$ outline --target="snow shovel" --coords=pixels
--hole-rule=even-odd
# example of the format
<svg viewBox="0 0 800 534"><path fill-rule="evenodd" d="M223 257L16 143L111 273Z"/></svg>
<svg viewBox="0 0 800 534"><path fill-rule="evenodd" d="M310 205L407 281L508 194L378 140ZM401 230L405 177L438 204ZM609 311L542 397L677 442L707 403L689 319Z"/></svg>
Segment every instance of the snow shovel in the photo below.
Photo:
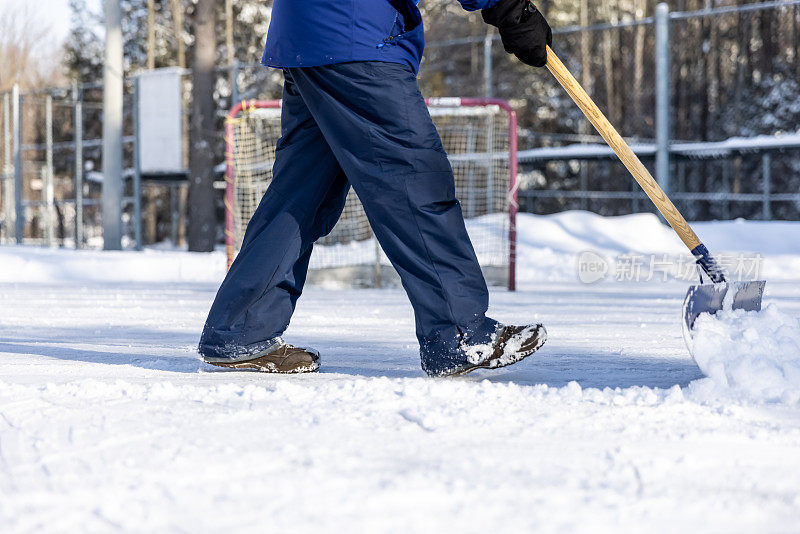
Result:
<svg viewBox="0 0 800 534"><path fill-rule="evenodd" d="M547 50L547 67L623 163L693 255L699 267L700 285L690 286L683 304L683 320L682 324L684 339L691 354L692 350L691 336L695 320L702 313L714 314L724 308L741 309L747 311L760 311L766 281L727 282L724 272L698 237L646 168L549 46ZM703 273L711 283L703 283Z"/></svg>

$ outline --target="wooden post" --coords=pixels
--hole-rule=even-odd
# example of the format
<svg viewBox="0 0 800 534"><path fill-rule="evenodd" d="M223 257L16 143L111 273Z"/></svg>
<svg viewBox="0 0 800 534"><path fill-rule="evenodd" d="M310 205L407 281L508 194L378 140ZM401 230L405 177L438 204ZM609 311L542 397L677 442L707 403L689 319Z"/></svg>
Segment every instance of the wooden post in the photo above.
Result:
<svg viewBox="0 0 800 534"><path fill-rule="evenodd" d="M149 71L155 68L155 0L148 0L148 24L147 47L147 67Z"/></svg>
<svg viewBox="0 0 800 534"><path fill-rule="evenodd" d="M227 63L229 70L231 89L231 105L235 105L239 97L238 84L238 69L236 65L235 46L233 28L233 11L232 0L225 0L225 25Z"/></svg>
<svg viewBox="0 0 800 534"><path fill-rule="evenodd" d="M172 0L173 30L176 42L177 52L177 64L181 69L186 67L185 53L184 25L182 0Z"/></svg>
<svg viewBox="0 0 800 534"><path fill-rule="evenodd" d="M212 0L199 0L194 15L194 29L195 39L193 69L192 108L191 112L188 204L189 208L187 235L189 250L197 252L210 252L214 249L216 230L216 222L213 183L214 177L214 157L211 148L215 141L215 122L216 108L213 96L214 91L216 47L215 30L215 13L216 2Z"/></svg>

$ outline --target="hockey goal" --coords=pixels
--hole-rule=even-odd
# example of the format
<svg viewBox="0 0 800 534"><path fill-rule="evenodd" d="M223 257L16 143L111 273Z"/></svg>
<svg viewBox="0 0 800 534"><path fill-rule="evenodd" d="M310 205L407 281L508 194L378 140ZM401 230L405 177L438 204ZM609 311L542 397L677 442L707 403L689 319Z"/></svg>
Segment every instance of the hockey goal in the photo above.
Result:
<svg viewBox="0 0 800 534"><path fill-rule="evenodd" d="M459 98L437 98L427 100L431 116L437 127L454 171L457 197L461 204L468 232L488 283L515 289L517 185L517 131L516 114L505 100L495 99ZM226 246L229 267L239 249L248 223L271 181L276 144L280 136L280 100L243 102L231 109L226 122ZM397 276L375 238L357 195L351 190L340 220L330 234L317 242L310 261L309 281L325 283L331 281L353 285L374 286L396 280Z"/></svg>

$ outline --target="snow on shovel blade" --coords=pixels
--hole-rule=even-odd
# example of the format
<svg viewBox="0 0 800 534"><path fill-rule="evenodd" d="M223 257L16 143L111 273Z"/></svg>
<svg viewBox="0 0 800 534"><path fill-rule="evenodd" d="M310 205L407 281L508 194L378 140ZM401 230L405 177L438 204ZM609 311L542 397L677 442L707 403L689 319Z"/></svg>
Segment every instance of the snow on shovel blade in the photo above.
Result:
<svg viewBox="0 0 800 534"><path fill-rule="evenodd" d="M684 339L691 353L692 350L691 338L695 320L702 313L714 314L724 308L739 309L746 311L760 311L766 281L751 281L747 282L730 282L690 286L683 304L683 320L682 324Z"/></svg>

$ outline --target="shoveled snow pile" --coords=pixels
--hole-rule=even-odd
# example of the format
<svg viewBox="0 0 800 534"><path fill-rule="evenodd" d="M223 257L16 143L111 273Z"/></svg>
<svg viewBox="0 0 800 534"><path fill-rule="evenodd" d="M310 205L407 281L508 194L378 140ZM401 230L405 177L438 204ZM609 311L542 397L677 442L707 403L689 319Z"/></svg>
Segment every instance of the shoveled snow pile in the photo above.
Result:
<svg viewBox="0 0 800 534"><path fill-rule="evenodd" d="M754 400L771 402L780 401L789 404L800 403L800 320L782 312L774 305L769 305L760 312L746 312L742 310L723 310L714 315L704 314L696 319L692 353L698 365L710 381L703 381L693 384L698 390L728 388L733 392L746 395Z"/></svg>

